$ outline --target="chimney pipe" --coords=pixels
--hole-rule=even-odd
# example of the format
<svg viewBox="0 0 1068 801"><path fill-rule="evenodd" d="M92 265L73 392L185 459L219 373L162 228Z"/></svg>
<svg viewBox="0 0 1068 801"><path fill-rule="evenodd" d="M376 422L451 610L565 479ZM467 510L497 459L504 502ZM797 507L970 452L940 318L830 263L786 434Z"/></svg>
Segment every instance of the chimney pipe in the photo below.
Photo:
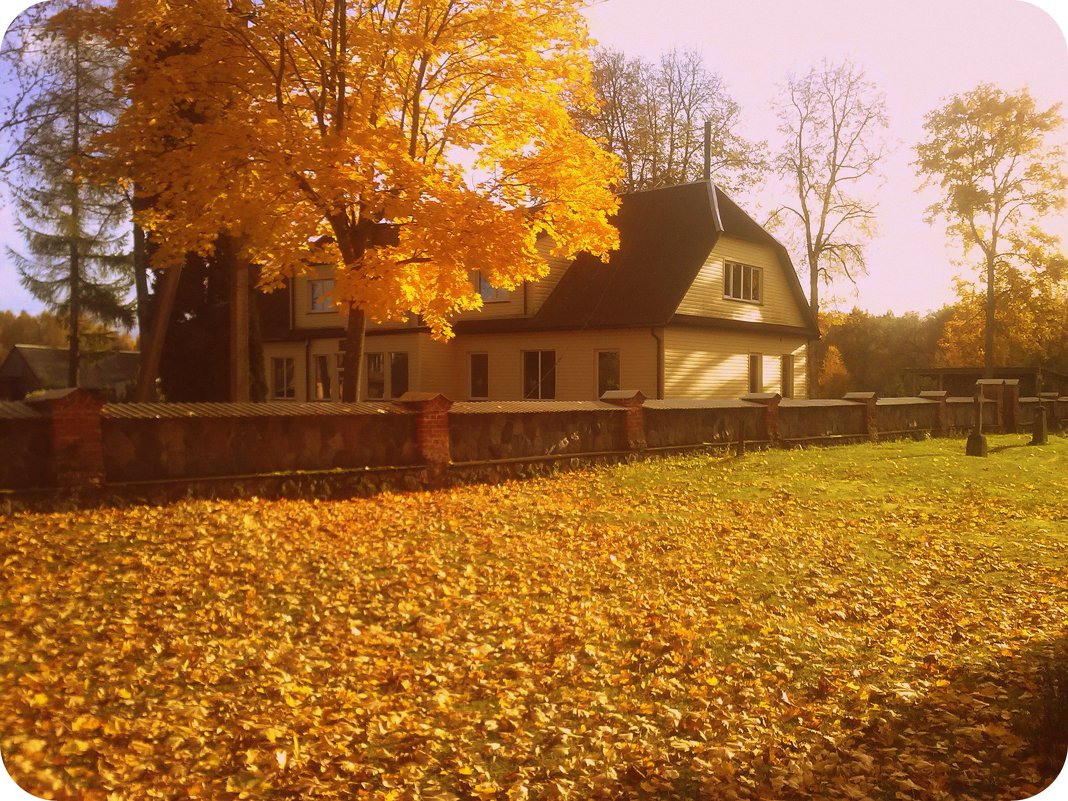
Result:
<svg viewBox="0 0 1068 801"><path fill-rule="evenodd" d="M712 125L711 120L706 120L704 127L704 180L710 181L711 175L711 135Z"/></svg>

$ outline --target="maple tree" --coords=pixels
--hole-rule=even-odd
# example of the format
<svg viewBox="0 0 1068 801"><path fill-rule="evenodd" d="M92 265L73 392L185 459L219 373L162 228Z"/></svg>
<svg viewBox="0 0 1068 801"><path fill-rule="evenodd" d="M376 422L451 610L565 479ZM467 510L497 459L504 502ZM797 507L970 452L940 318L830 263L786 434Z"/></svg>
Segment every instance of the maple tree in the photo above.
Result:
<svg viewBox="0 0 1068 801"><path fill-rule="evenodd" d="M157 0L119 0L102 14L101 28L129 47L129 107L108 139L116 174L136 177L138 193L152 201L137 217L155 239L154 265L177 265L190 252L206 255L219 232L235 237L248 261L262 265L261 286L269 290L316 261L336 266L335 300L349 307L342 397L354 400L366 320L403 319L414 313L438 336L449 336L451 314L481 305L468 273L477 267L498 287L512 288L547 271L536 240L549 235L555 252L569 257L583 250L604 257L618 242L608 218L618 205L609 189L619 175L616 160L575 128L567 109L592 103L585 26L577 0L279 0L269 3L193 0L178 5Z"/></svg>
<svg viewBox="0 0 1068 801"><path fill-rule="evenodd" d="M916 166L925 186L937 184L942 197L928 208L928 221L941 217L947 223L949 232L960 239L966 254L979 250L985 286L984 335L981 350L988 377L998 356L995 340L1000 293L1004 290L1006 307L1014 295L1020 300L1019 273L1037 270L1061 270L1064 257L1055 240L1038 227L1043 215L1065 207L1068 178L1063 168L1064 150L1050 139L1065 124L1058 104L1041 110L1026 88L1013 94L991 84L982 84L970 91L948 98L942 107L927 113L924 124L926 139L916 145ZM1027 314L1020 309L1009 313Z"/></svg>
<svg viewBox="0 0 1068 801"><path fill-rule="evenodd" d="M799 241L809 275L809 303L814 319L820 314L820 285L842 275L853 282L855 274L865 272L864 243L872 233L878 204L860 194L860 188L873 181L886 147L881 135L888 125L884 95L858 67L847 61L836 65L825 63L801 76L790 77L776 106L783 143L773 158L774 169L790 187L795 199L773 210L768 219L771 226L784 224ZM814 397L819 392L818 365L810 347L808 363L808 385Z"/></svg>
<svg viewBox="0 0 1068 801"><path fill-rule="evenodd" d="M356 499L186 501L165 505L0 514L0 746L6 767L23 787L42 796L104 801L111 793L132 798L480 799L803 799L922 798L934 801L1028 797L1048 784L1064 760L1068 679L1068 575L1064 572L1068 487L1060 477L1068 439L1053 437L1044 448L1005 447L991 454L1003 470L962 459L955 439L754 453L742 459L703 454L578 471L530 480ZM995 436L994 444L1021 445L1027 436Z"/></svg>

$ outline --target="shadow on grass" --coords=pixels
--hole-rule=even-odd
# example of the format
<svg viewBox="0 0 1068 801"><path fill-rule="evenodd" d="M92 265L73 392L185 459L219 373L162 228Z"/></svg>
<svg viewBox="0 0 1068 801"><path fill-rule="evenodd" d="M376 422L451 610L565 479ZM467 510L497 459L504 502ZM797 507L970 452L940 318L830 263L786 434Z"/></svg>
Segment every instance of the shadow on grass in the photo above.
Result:
<svg viewBox="0 0 1068 801"><path fill-rule="evenodd" d="M903 685L884 687L872 694L867 709L853 720L843 719L845 733L798 758L780 749L769 758L767 767L752 772L740 782L733 778L701 787L701 797L730 798L774 798L780 801L798 801L815 798L884 801L959 801L1014 801L1034 796L1049 786L1064 768L1068 748L1068 635L991 661L948 672L938 667L936 657L926 664L931 676L941 677L942 688L932 681L929 692L915 692ZM686 797L697 789L684 780L665 797ZM805 776L801 782L781 782L782 776ZM791 765L791 759L803 759L804 765Z"/></svg>

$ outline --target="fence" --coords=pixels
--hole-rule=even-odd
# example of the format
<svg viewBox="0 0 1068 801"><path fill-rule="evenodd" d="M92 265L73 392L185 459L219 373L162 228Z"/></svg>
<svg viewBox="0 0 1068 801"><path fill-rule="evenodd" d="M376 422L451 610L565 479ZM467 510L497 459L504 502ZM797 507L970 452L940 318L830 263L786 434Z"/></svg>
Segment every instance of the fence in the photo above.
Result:
<svg viewBox="0 0 1068 801"><path fill-rule="evenodd" d="M453 402L437 394L409 393L395 403L103 404L97 397L78 389L47 392L23 402L0 402L0 489L126 487L165 482L206 482L210 487L241 478L341 472L369 475L404 474L404 488L421 487L444 469L478 477L496 477L493 467L540 464L562 459L620 459L635 454L744 442L779 447L923 435L942 436L972 431L981 412L985 431L1016 431L1030 425L1041 403L1053 428L1068 426L1068 397L1019 398L1016 381L979 381L977 398L948 397L945 392L923 392L920 397L878 398L872 393L852 393L839 400L793 400L770 394L748 395L736 400L647 400L640 392L612 391L598 401Z"/></svg>

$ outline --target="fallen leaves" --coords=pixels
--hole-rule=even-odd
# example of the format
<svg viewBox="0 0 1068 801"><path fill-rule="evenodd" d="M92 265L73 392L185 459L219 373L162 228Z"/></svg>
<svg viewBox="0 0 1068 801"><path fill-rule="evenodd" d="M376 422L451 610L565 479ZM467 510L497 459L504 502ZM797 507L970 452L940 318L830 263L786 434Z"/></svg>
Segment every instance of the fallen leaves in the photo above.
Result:
<svg viewBox="0 0 1068 801"><path fill-rule="evenodd" d="M1023 798L1051 779L1028 737L1068 625L1068 598L1063 573L1067 523L1026 498L986 498L979 516L970 501L888 511L862 499L815 500L796 488L748 497L729 483L773 481L766 462L727 462L704 457L660 461L503 485L339 502L287 501L197 502L1 519L0 752L15 779L39 796L136 798L351 798L398 799L763 798ZM1042 533L1014 534L1021 510L1046 516ZM1068 500L1054 481L1038 503Z"/></svg>

